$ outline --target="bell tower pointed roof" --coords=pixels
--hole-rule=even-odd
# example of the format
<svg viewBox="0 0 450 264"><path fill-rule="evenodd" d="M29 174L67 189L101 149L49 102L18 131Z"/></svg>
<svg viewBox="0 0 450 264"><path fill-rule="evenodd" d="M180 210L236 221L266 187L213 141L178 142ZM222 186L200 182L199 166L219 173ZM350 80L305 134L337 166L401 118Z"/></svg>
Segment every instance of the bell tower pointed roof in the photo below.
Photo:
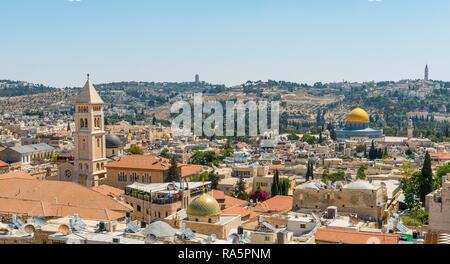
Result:
<svg viewBox="0 0 450 264"><path fill-rule="evenodd" d="M76 103L79 104L104 104L104 102L99 95L91 81L90 78L89 73L87 76L87 81L86 83L79 94L77 100L76 98Z"/></svg>

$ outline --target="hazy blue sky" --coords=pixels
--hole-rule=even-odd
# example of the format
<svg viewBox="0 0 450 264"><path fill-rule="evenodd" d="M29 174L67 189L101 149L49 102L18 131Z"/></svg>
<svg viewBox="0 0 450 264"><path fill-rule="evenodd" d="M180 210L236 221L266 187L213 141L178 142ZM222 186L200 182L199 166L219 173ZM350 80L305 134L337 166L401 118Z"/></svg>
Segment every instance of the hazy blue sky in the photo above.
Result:
<svg viewBox="0 0 450 264"><path fill-rule="evenodd" d="M191 81L198 72L203 80L216 83L235 84L250 80L265 80L270 79L302 82L356 80L393 80L422 77L425 64L429 63L431 79L450 79L450 1L443 0L165 0L0 0L0 79L17 79L59 86L83 85L86 72L90 72L95 83L128 80L159 81Z"/></svg>

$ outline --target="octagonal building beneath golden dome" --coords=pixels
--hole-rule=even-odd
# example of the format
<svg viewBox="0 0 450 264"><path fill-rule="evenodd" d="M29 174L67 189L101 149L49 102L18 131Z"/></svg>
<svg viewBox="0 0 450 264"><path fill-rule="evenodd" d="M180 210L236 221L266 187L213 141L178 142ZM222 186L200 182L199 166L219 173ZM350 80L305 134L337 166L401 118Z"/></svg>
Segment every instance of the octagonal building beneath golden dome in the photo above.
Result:
<svg viewBox="0 0 450 264"><path fill-rule="evenodd" d="M336 131L337 140L341 140L364 139L380 139L384 138L383 130L377 130L370 128L370 117L368 113L363 109L358 107L351 111L347 117L346 122L346 126L342 129Z"/></svg>

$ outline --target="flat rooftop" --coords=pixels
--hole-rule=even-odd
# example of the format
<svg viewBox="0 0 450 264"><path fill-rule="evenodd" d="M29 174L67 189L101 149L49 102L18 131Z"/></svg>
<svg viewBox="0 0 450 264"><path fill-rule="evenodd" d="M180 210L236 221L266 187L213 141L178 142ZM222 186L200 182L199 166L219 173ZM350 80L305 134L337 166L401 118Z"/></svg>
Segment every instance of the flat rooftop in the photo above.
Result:
<svg viewBox="0 0 450 264"><path fill-rule="evenodd" d="M181 190L182 183L161 183L149 184L135 183L131 185L126 186L128 187L127 188L133 189L149 193L167 191L171 188L168 187L172 186L176 188L175 189ZM203 184L202 182L190 182L186 185L187 184L183 183L184 186L189 188L189 190L200 188L204 185ZM209 186L212 182L205 182L204 184Z"/></svg>

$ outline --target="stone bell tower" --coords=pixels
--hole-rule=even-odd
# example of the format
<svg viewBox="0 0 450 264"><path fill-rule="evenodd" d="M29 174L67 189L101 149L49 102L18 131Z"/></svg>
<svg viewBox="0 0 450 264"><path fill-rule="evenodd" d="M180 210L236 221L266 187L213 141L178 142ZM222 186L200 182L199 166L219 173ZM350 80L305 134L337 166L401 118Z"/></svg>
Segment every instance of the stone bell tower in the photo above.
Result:
<svg viewBox="0 0 450 264"><path fill-rule="evenodd" d="M104 115L103 111L105 104L95 89L88 75L87 82L76 99L75 104L75 120L76 128L73 134L74 138L74 170L76 178L74 180L81 184L89 187L98 186L100 181L106 177L106 170L105 166L107 161L106 156L106 152L104 120Z"/></svg>

